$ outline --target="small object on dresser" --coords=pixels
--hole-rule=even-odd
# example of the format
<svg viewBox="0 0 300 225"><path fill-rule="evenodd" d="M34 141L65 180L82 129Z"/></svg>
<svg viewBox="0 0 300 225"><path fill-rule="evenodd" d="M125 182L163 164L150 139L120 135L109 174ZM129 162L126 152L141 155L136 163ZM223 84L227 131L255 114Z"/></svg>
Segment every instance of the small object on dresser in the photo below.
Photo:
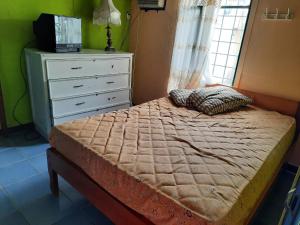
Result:
<svg viewBox="0 0 300 225"><path fill-rule="evenodd" d="M69 17L66 16L42 13L37 20L33 22L33 31L36 37L38 46L40 50L52 52L79 52L82 46L81 18Z"/></svg>
<svg viewBox="0 0 300 225"><path fill-rule="evenodd" d="M115 7L112 0L103 0L101 5L100 7L95 9L93 15L93 23L99 25L106 25L107 35L107 46L104 51L115 51L115 47L114 49L112 46L111 29L110 24L117 25L121 25L121 14L119 10ZM114 66L113 64L112 67Z"/></svg>

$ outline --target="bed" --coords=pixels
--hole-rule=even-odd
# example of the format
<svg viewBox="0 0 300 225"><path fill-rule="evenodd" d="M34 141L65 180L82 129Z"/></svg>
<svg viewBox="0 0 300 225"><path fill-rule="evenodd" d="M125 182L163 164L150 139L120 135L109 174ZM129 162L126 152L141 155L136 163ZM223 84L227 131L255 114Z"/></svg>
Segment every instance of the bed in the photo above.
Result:
<svg viewBox="0 0 300 225"><path fill-rule="evenodd" d="M115 224L144 224L233 225L248 224L257 207L276 176L297 131L295 118L299 115L298 103L242 90L239 91L254 98L255 105L241 109L240 111L223 114L211 117L195 111L174 106L169 98L163 98L124 110L94 116L69 122L53 128L50 140L52 148L48 150L48 164L51 189L54 194L58 194L57 174L61 175L85 196Z"/></svg>

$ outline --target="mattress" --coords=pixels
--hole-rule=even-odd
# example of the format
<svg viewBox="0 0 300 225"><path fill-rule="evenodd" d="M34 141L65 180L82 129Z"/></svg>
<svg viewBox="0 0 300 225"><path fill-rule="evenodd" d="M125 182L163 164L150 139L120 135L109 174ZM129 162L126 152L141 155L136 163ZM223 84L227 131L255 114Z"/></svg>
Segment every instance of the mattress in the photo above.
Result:
<svg viewBox="0 0 300 225"><path fill-rule="evenodd" d="M208 116L193 110L175 107L168 98L161 98L129 109L112 112L72 121L53 128L50 139L51 145L63 155L77 165L93 180L121 202L143 215L155 224L172 225L186 224L191 225L234 225L245 224L267 186L272 180L292 141L295 130L295 122L294 118L270 111L266 111L252 106L243 108L239 111L213 116Z"/></svg>

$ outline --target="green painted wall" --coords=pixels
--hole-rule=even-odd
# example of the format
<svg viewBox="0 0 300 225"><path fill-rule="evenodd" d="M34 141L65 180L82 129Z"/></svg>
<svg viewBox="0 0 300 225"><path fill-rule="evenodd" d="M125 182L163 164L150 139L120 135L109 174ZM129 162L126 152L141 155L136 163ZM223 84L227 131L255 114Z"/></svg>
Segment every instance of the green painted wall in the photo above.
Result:
<svg viewBox="0 0 300 225"><path fill-rule="evenodd" d="M91 48L104 49L106 42L106 36L104 26L92 25L92 14L94 7L100 5L100 0L0 0L0 80L4 97L7 125L10 127L18 125L12 116L14 106L24 91L25 86L20 68L20 57L23 46L34 38L32 30L32 21L37 19L40 13L44 12L64 15L81 17L83 20L83 48ZM112 32L114 46L119 50L121 41L126 33L128 22L126 17L126 13L130 8L130 0L114 0L115 5L122 12L122 26L118 27L114 26ZM28 93L20 103L17 108L16 113L18 120L24 124L32 122L29 98ZM122 50L128 50L128 41L126 43Z"/></svg>

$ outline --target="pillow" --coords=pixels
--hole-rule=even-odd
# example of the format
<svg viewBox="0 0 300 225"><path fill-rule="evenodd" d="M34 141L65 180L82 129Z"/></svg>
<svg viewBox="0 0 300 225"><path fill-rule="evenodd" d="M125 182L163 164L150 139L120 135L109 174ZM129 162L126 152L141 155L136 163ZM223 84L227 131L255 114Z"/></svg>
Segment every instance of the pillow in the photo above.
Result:
<svg viewBox="0 0 300 225"><path fill-rule="evenodd" d="M192 95L191 93L190 95L186 101L186 104L188 108L200 109L202 103L208 95L213 95L217 94L221 92L223 88L217 87L210 87L208 88L203 88L193 91Z"/></svg>
<svg viewBox="0 0 300 225"><path fill-rule="evenodd" d="M186 101L190 95L193 91L194 90L186 89L175 89L173 90L172 90L169 94L171 98L175 104L175 105L179 106L183 107L181 106L186 106Z"/></svg>
<svg viewBox="0 0 300 225"><path fill-rule="evenodd" d="M204 88L193 92L189 97L187 101L190 106L191 104L193 108L208 115L213 115L217 114L236 110L243 106L253 103L252 99L248 97L243 95L231 88L227 87L218 86L216 87Z"/></svg>

